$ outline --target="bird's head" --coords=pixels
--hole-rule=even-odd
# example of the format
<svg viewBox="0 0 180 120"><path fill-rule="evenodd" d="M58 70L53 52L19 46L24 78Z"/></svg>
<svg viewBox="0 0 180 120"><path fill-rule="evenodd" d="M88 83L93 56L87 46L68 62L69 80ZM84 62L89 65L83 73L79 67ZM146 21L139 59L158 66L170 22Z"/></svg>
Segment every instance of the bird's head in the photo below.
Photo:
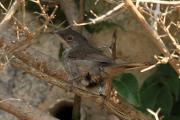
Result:
<svg viewBox="0 0 180 120"><path fill-rule="evenodd" d="M79 33L69 28L70 29L63 30L59 30L52 32L58 35L64 39L70 47L72 47L86 43L84 44L88 43L87 42L86 38Z"/></svg>

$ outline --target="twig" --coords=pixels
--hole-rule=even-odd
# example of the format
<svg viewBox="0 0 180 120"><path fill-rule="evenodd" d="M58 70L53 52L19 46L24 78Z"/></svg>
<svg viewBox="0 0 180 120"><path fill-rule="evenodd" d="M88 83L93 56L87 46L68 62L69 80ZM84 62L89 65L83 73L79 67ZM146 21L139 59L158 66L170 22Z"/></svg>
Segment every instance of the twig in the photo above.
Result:
<svg viewBox="0 0 180 120"><path fill-rule="evenodd" d="M19 7L21 3L20 0L15 0L15 1L11 7L6 14L6 15L0 23L0 33L4 31L5 28L9 22L11 18L12 18L16 11ZM1 7L2 5L0 1Z"/></svg>
<svg viewBox="0 0 180 120"><path fill-rule="evenodd" d="M58 62L57 64L53 59L48 57L48 56L43 55L36 51L32 48L28 48L25 52L17 52L15 56L21 60L13 59L11 60L11 64L17 68L20 69L22 69L31 74L39 78L59 87L64 89L67 90L71 87L73 93L74 93L84 98L87 98L96 102L96 103L103 104L104 104L104 96L100 95L99 94L97 90L96 92L91 89L85 89L84 87L78 86L73 86L65 80L67 80L67 75L62 68L57 66L63 66ZM149 118L146 119L142 119L138 112L134 112L137 111L130 105L124 101L119 100L121 104L113 104L111 100L110 102L107 98L106 102L107 101L106 107L111 111L112 109L113 113L116 113L121 119L123 113L124 113L124 117L127 116L129 116L130 120L135 120L135 118L138 118L138 120L149 120ZM124 108L122 113L122 107L122 106L125 106L125 110ZM129 111L133 112L135 114L129 114Z"/></svg>
<svg viewBox="0 0 180 120"><path fill-rule="evenodd" d="M175 47L179 55L180 55L180 46L176 41L176 40L170 32L169 30L171 26L173 23L171 22L166 28L165 26L162 22L161 27L166 33L169 37L172 42L172 43Z"/></svg>
<svg viewBox="0 0 180 120"><path fill-rule="evenodd" d="M160 108L155 112L150 109L147 109L148 112L154 116L155 120L160 120L158 115L159 115L161 109Z"/></svg>
<svg viewBox="0 0 180 120"><path fill-rule="evenodd" d="M110 0L103 0L107 2L107 3L114 4L118 4L119 2L123 2L122 1Z"/></svg>
<svg viewBox="0 0 180 120"><path fill-rule="evenodd" d="M12 98L8 98L6 99L2 100L4 99L0 100L0 103L2 103L6 101L21 101L21 99Z"/></svg>
<svg viewBox="0 0 180 120"><path fill-rule="evenodd" d="M58 8L58 6L56 5L53 11L50 16L46 13L45 7L43 6L42 5L40 1L41 0L30 0L35 3L39 6L39 7L41 11L41 13L39 13L45 20L44 24L34 32L34 36L37 36L44 27L44 30L45 32L48 27L47 25L48 25L51 20L55 17L55 14Z"/></svg>
<svg viewBox="0 0 180 120"><path fill-rule="evenodd" d="M96 23L104 21L111 18L113 15L115 13L121 9L122 9L126 6L125 5L124 3L121 3L119 4L111 10L100 16L94 19L90 19L90 22L81 23L77 23L74 19L73 24L74 22L73 26L80 26L87 25L96 24Z"/></svg>
<svg viewBox="0 0 180 120"><path fill-rule="evenodd" d="M167 64L170 60L172 58L167 57L155 56L157 55L154 56L157 61L157 63L146 68L141 70L140 72L144 72L152 69L156 67L157 65L162 64ZM173 56L172 54L171 56Z"/></svg>
<svg viewBox="0 0 180 120"><path fill-rule="evenodd" d="M139 2L153 3L159 4L170 5L180 5L180 1L170 1L156 0L139 0Z"/></svg>
<svg viewBox="0 0 180 120"><path fill-rule="evenodd" d="M23 20L22 19L23 22L23 26L27 26L25 24L26 10L25 6L26 8L25 4L25 0L21 1L23 2L22 5L22 12L23 18L22 16Z"/></svg>
<svg viewBox="0 0 180 120"><path fill-rule="evenodd" d="M78 9L74 1L75 0L63 0L61 3L61 5L65 14L69 24L70 24L71 27L72 25L74 30L78 30L80 29L76 26L73 26L73 21L78 21L79 23L79 19L80 17Z"/></svg>
<svg viewBox="0 0 180 120"><path fill-rule="evenodd" d="M23 30L26 34L30 34L31 33L28 29L28 27L22 24L17 18L12 15L11 17L14 19L17 24L18 26L19 24L19 28ZM0 3L0 6L7 12L8 12L7 14L6 12L6 16L9 12L6 8L5 8L3 4ZM6 23L5 27L7 25ZM1 27L0 29L1 31ZM12 5L12 7L13 7L13 6Z"/></svg>
<svg viewBox="0 0 180 120"><path fill-rule="evenodd" d="M116 49L117 45L116 47L117 43L117 29L115 29L113 33L113 38L111 46L112 52L112 57L114 61L117 57L117 49L116 51L117 47Z"/></svg>
<svg viewBox="0 0 180 120"><path fill-rule="evenodd" d="M22 69L28 73L37 77L40 78L40 79L52 84L68 91L70 86L71 88L73 93L74 93L82 97L91 99L94 100L92 99L97 99L96 103L102 103L102 102L104 98L101 95L100 97L97 93L89 92L86 88L86 90L81 88L77 86L72 86L67 80L67 74L62 70L62 67L61 69L62 73L61 74L60 72L61 76L62 77L55 75L51 75L46 71L39 70L38 67L37 67L33 65L28 65L26 61L26 63L22 61L17 59L13 59L12 61L11 59L11 64L15 67L19 69ZM49 67L53 66L53 63L51 63ZM43 69L43 65L42 68L40 69ZM64 75L63 73L64 72Z"/></svg>
<svg viewBox="0 0 180 120"><path fill-rule="evenodd" d="M80 116L81 117L80 115L81 103L81 96L79 96L75 94L74 99L73 109L72 114L72 120L80 120Z"/></svg>
<svg viewBox="0 0 180 120"><path fill-rule="evenodd" d="M156 31L153 29L151 27L142 15L137 9L134 5L131 0L125 0L127 6L129 6L129 7L134 15L135 15L136 18L140 23L150 34L152 38L153 39L151 39L154 43L159 49L164 56L170 58L171 58L171 54L170 53L164 44L162 40ZM171 59L169 62L171 65L175 70L180 77L180 70L179 61L174 59Z"/></svg>
<svg viewBox="0 0 180 120"><path fill-rule="evenodd" d="M164 18L163 20L159 19L156 17L155 17L151 14L143 10L143 12L149 16L158 23L159 26L164 30L165 34L160 36L160 37L164 37L168 36L172 42L172 43L175 47L179 55L180 53L180 47L178 43L177 44L178 39L177 41L170 32L169 30L171 26L172 25L173 25L178 28L178 25L172 22L170 22L170 23L166 28L165 24L166 20L166 15L170 12L167 12L167 8L165 13L160 13L163 14Z"/></svg>
<svg viewBox="0 0 180 120"><path fill-rule="evenodd" d="M113 33L113 40L112 41L110 50L112 54L112 59L115 60L117 56L115 55L117 54L116 51L117 53L116 48L117 34L117 30L115 29ZM106 92L104 93L106 93L106 97L109 98L110 98L110 96L112 89L112 79L114 78L108 78L104 80L106 81L105 88Z"/></svg>
<svg viewBox="0 0 180 120"><path fill-rule="evenodd" d="M80 0L79 7L80 5L79 12L79 22L83 22L84 20L84 14L85 4L85 0Z"/></svg>

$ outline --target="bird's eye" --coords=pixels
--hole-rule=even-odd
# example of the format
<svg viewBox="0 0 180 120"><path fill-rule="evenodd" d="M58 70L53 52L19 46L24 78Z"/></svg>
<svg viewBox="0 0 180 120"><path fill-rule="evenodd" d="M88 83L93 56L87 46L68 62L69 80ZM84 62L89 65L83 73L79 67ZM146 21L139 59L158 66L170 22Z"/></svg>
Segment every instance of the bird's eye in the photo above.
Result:
<svg viewBox="0 0 180 120"><path fill-rule="evenodd" d="M68 41L72 41L73 40L73 36L69 35L71 36L67 36L67 39Z"/></svg>

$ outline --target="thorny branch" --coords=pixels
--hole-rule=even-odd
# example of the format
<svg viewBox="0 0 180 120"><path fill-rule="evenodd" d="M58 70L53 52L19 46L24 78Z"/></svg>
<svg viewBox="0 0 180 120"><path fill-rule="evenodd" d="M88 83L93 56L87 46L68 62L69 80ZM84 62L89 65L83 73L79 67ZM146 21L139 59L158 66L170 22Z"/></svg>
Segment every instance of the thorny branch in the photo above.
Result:
<svg viewBox="0 0 180 120"><path fill-rule="evenodd" d="M12 6L4 18L0 23L0 33L3 32L4 28L5 28L12 17L15 13L17 9L18 9L21 3L21 1L20 0L16 0L13 4ZM2 5L2 3L0 2L1 7Z"/></svg>
<svg viewBox="0 0 180 120"><path fill-rule="evenodd" d="M175 6L180 5L180 1L170 1L156 0L138 0L138 2L142 2L151 3L161 4L168 5L177 5Z"/></svg>
<svg viewBox="0 0 180 120"><path fill-rule="evenodd" d="M45 7L47 6L42 6L41 2L39 1L41 0L30 0L35 3L39 6L39 7L41 11L41 13L37 13L41 15L39 16L42 16L45 20L44 24L34 32L35 35L39 35L40 31L44 28L44 31L46 31L48 27L47 25L48 25L50 21L51 23L51 21L55 16L55 14L58 8L58 6L56 5L53 11L50 16L46 13L46 8Z"/></svg>
<svg viewBox="0 0 180 120"><path fill-rule="evenodd" d="M125 9L125 4L123 3L121 3L119 4L111 10L104 14L100 16L98 16L94 19L90 19L90 22L82 23L77 23L76 21L72 21L75 23L72 25L76 26L78 26L89 25L94 24L104 21L113 17L114 17L114 15L115 13L121 11L119 10L124 11Z"/></svg>
<svg viewBox="0 0 180 120"><path fill-rule="evenodd" d="M131 0L125 0L126 5L129 6L130 9L136 18L145 29L149 32L151 37L153 38L151 39L154 43L159 49L163 55L164 55L167 60L168 58L168 61L175 70L180 77L180 73L179 60L175 59L173 59L173 57L165 45L161 38L158 34L157 31L150 26L142 14L140 13Z"/></svg>
<svg viewBox="0 0 180 120"><path fill-rule="evenodd" d="M3 19L0 24L0 30L2 33L4 29L9 23L12 17L14 20L21 29L22 29L25 34L26 32L26 38L23 40L19 41L11 40L12 42L6 39L3 39L3 38L2 34L0 37L1 45L1 52L2 52L0 57L2 58L3 57L0 62L1 66L0 70L1 68L2 70L4 66L1 65L4 64L5 64L11 60L10 57L11 59L14 55L13 54L19 51L21 51L25 49L30 46L29 42L32 41L32 36L31 32L29 32L28 28L17 19L14 15L16 11L21 5L24 1L19 0L15 0L10 9L8 10L4 7L2 3L0 1L0 6L6 13L5 17ZM24 103L23 101L13 101L13 103L11 99L7 99L5 98L9 95L7 94L4 95L6 96L0 95L0 108L14 115L20 119L33 120L41 119L46 120L58 120L54 118L49 116L33 107ZM53 12L48 20L49 20L48 22L53 18L53 14L56 12ZM47 21L46 24L48 24ZM5 90L4 91L5 93Z"/></svg>
<svg viewBox="0 0 180 120"><path fill-rule="evenodd" d="M178 40L174 38L170 31L170 29L172 26L177 28L178 31L179 27L179 21L177 21L177 23L171 21L168 25L166 25L167 23L166 18L167 20L167 15L172 13L173 11L177 9L176 7L172 8L169 11L169 7L166 7L164 14L163 12L160 12L160 7L158 11L156 11L154 10L155 13L153 14L157 14L159 14L155 16L155 15L154 16L150 13L152 12L154 11L152 10L149 8L148 8L147 4L145 4L145 8L149 13L147 13L144 9L143 12L146 14L150 16L151 20L152 20L157 23L155 27L156 31L158 30L157 25L157 24L162 28L165 33L163 36L159 36L161 37L165 37L168 36L169 38L172 42L172 43L176 49L179 55L180 53L180 48L178 42ZM142 11L142 9L140 10Z"/></svg>
<svg viewBox="0 0 180 120"><path fill-rule="evenodd" d="M119 104L114 104L113 101L109 100L110 99L105 99L105 97L101 95L95 90L90 89L86 89L81 86L71 86L71 84L66 81L67 79L67 75L62 69L62 67L57 67L60 66L61 66L59 62L59 64L56 64L57 62L51 58L48 58L48 56L41 54L37 51L33 51L32 49L34 48L28 48L25 52L19 53L21 52L16 53L16 55L18 59L13 59L11 62L13 65L14 66L20 69L22 69L31 74L37 77L50 83L66 90L70 90L69 89L70 86L74 88L70 89L72 90L72 92L82 97L83 98L87 98L91 100L95 101L100 104L104 104L106 107L107 108L121 118L125 119L126 120L133 120L137 119L140 120L146 117L141 113L137 112L133 107L124 101L122 100L120 100ZM134 114L129 115L128 113L130 112ZM148 116L147 118L143 120L149 120ZM51 69L54 68L56 67L58 68L55 69Z"/></svg>
<svg viewBox="0 0 180 120"><path fill-rule="evenodd" d="M160 108L155 112L150 109L147 109L147 110L150 114L154 116L155 120L162 120L159 118L159 114L161 110Z"/></svg>

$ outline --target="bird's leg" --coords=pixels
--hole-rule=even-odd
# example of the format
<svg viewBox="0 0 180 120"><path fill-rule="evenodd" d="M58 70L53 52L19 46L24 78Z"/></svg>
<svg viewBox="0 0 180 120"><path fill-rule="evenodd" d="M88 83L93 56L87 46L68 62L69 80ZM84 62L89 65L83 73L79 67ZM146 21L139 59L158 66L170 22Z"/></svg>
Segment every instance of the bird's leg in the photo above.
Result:
<svg viewBox="0 0 180 120"><path fill-rule="evenodd" d="M101 72L103 75L101 76L106 76L102 79L104 79L104 90L106 98L109 99L111 94L112 88L112 77L109 77L108 73L102 68L101 67Z"/></svg>
<svg viewBox="0 0 180 120"><path fill-rule="evenodd" d="M112 82L111 78L106 78L105 81L105 95L107 99L109 99L111 94L112 88Z"/></svg>

